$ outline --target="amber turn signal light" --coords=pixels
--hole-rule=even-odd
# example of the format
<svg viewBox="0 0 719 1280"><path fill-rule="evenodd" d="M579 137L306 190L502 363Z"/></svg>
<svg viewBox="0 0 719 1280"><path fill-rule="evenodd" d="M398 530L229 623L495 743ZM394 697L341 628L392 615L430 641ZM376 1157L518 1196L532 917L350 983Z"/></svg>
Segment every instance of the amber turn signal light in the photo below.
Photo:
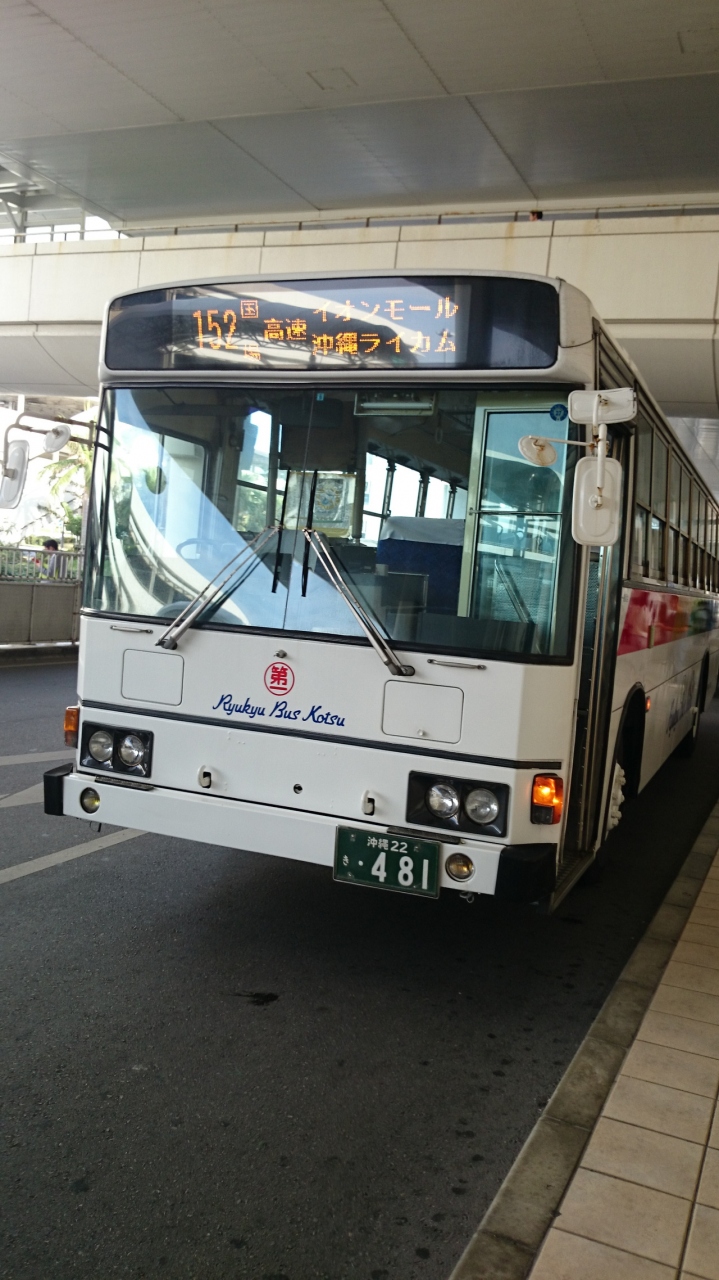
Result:
<svg viewBox="0 0 719 1280"><path fill-rule="evenodd" d="M70 706L65 709L64 720L64 741L67 746L76 747L78 743L79 723L80 706Z"/></svg>
<svg viewBox="0 0 719 1280"><path fill-rule="evenodd" d="M558 775L537 775L533 778L531 808L531 822L537 824L557 824L561 819L563 807L563 781Z"/></svg>

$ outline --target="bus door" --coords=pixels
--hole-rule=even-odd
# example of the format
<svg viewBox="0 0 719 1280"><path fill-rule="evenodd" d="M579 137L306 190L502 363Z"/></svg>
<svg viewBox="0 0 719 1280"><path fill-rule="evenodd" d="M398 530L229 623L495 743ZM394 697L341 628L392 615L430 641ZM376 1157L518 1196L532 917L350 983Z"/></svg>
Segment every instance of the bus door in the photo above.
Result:
<svg viewBox="0 0 719 1280"><path fill-rule="evenodd" d="M623 536L614 546L588 548L586 602L581 634L581 662L568 812L563 855L566 863L572 863L577 856L590 854L601 837L600 823L617 648L621 598L622 572L627 523L625 518ZM610 454L621 461L626 471L627 437L617 435Z"/></svg>

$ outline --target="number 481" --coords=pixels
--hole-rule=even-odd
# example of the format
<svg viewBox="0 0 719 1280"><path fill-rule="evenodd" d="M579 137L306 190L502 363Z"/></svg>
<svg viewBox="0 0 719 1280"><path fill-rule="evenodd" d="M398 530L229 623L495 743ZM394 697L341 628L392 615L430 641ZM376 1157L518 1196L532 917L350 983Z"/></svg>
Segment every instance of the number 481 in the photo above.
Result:
<svg viewBox="0 0 719 1280"><path fill-rule="evenodd" d="M404 887L408 887L413 884L414 876L414 864L412 859L408 856L402 856L399 861L398 883ZM386 861L386 852L382 851L378 856L371 870L372 875L377 877L381 884L387 879Z"/></svg>

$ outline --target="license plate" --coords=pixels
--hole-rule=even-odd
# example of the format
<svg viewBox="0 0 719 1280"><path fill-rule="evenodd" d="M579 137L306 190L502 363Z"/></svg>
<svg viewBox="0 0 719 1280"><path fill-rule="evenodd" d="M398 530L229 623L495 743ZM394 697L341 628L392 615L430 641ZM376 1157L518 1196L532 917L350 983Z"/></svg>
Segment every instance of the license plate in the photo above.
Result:
<svg viewBox="0 0 719 1280"><path fill-rule="evenodd" d="M355 828L339 827L337 831L334 868L334 878L341 881L425 896L439 897L439 843L410 837L382 835Z"/></svg>

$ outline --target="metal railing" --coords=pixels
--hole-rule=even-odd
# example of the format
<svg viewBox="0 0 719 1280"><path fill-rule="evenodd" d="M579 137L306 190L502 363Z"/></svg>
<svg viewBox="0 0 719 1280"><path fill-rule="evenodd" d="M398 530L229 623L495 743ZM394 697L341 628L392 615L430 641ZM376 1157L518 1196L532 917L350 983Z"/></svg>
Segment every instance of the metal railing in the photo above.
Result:
<svg viewBox="0 0 719 1280"><path fill-rule="evenodd" d="M82 578L83 556L81 551L60 550L56 551L30 546L4 547L0 546L0 581L39 582L45 581L76 582Z"/></svg>

